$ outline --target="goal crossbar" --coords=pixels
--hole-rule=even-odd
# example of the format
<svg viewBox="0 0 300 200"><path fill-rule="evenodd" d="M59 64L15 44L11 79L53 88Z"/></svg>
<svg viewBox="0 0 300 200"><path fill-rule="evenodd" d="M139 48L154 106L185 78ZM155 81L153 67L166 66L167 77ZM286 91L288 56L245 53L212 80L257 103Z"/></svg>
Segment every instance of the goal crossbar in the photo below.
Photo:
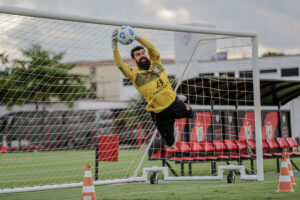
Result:
<svg viewBox="0 0 300 200"><path fill-rule="evenodd" d="M5 6L0 6L0 13L1 13L26 16L30 17L34 17L50 19L69 21L87 23L95 24L110 25L121 26L125 24L133 27L140 28L151 29L171 31L182 32L199 33L210 34L227 35L239 37L249 37L253 38L257 36L257 34L253 32L235 31L228 30L224 29L206 28L195 27L180 25L170 25L150 23L132 22L134 21L117 20L109 19L80 16L67 14L63 14L55 12L50 12L40 11L32 9L28 9L20 8Z"/></svg>

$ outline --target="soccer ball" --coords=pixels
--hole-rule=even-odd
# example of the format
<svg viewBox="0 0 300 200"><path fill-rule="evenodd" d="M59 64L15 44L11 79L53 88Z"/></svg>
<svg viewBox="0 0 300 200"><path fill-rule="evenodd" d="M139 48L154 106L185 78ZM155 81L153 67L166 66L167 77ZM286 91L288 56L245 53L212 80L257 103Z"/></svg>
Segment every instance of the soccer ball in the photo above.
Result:
<svg viewBox="0 0 300 200"><path fill-rule="evenodd" d="M126 45L130 44L134 41L135 37L135 34L133 30L130 26L121 26L120 28L119 26L117 37L118 40L121 44Z"/></svg>

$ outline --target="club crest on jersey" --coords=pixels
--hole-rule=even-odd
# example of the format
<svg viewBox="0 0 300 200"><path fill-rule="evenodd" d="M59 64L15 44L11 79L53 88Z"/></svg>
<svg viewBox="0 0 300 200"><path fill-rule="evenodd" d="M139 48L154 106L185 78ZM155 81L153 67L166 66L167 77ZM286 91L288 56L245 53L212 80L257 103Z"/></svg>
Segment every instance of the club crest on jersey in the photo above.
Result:
<svg viewBox="0 0 300 200"><path fill-rule="evenodd" d="M155 66L154 68L153 66L153 71L157 73L161 72L160 71L159 68Z"/></svg>

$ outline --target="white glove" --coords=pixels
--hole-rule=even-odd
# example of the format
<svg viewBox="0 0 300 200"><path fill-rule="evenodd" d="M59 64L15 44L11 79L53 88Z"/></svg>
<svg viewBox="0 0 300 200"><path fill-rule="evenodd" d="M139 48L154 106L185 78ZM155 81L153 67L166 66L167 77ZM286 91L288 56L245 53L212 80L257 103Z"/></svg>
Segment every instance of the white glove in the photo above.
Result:
<svg viewBox="0 0 300 200"><path fill-rule="evenodd" d="M114 30L111 37L112 41L112 49L115 50L117 49L117 45L118 41L117 36L118 30L116 30L118 29Z"/></svg>

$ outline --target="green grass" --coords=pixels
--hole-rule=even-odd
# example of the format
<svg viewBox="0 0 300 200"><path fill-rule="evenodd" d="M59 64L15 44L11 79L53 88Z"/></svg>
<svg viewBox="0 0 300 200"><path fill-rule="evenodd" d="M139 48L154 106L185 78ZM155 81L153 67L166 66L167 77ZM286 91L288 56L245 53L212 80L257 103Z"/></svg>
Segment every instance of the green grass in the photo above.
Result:
<svg viewBox="0 0 300 200"><path fill-rule="evenodd" d="M85 163L89 162L94 173L95 160L94 159L95 155L94 151L53 151L51 152L34 152L18 153L0 154L0 188L5 188L29 186L43 185L74 182L82 182ZM145 151L129 150L119 150L119 162L99 162L99 180L105 179L124 178L132 176L144 152ZM193 164L193 175L209 175L211 172L211 167L210 163L200 163L198 164ZM265 160L265 171L275 171L275 160ZM161 161L149 161L146 159L142 167L157 166L161 166ZM176 171L180 174L180 165L170 162ZM243 164L248 168L250 168L250 162L244 162ZM218 162L218 165L226 165L226 163ZM143 171L141 169L139 175L139 177ZM188 175L187 169L184 175Z"/></svg>
<svg viewBox="0 0 300 200"><path fill-rule="evenodd" d="M227 184L226 180L220 181L207 181L173 182L161 182L155 185L150 185L149 183L135 184L113 185L95 186L97 199L106 200L119 200L123 199L132 200L150 200L157 199L166 200L170 199L174 200L189 199L221 199L254 200L252 199L258 200L283 199L294 200L299 199L300 191L300 173L294 173L297 185L293 186L295 192L291 193L276 193L278 185L279 174L265 175L265 181L260 182L256 181L243 181L236 177L236 183L232 184ZM66 189L31 192L0 195L0 200L41 200L39 199L48 200L73 200L81 198L81 188L73 188L71 189Z"/></svg>
<svg viewBox="0 0 300 200"><path fill-rule="evenodd" d="M237 183L233 184L227 184L226 180L220 181L204 181L182 182L164 182L157 185L143 184L133 184L100 186L96 186L97 196L100 199L197 199L226 198L232 199L243 198L270 199L283 198L282 194L275 193L278 184L279 174L265 175L265 182L249 181L241 181L237 177ZM91 163L93 173L94 159L95 155L94 151L69 151L57 152L36 152L18 153L0 154L0 188L20 187L24 186L53 184L83 181L83 173L86 161ZM125 178L127 176L132 176L140 159L144 152L133 150L120 150L119 155L119 162L99 162L99 179ZM5 199L27 199L66 199L80 199L81 192L81 188L74 188L70 189L65 189L0 195L0 200ZM211 167L210 163L196 163L192 165L193 175L211 175ZM274 172L276 169L276 159L264 160L264 168L265 172ZM295 194L299 195L300 189L300 174L295 173L296 181L299 184L294 187L297 192L288 194L289 199L295 199ZM148 161L147 158L142 167L157 166L161 166L161 161ZM180 165L170 162L175 171L180 175ZM300 159L293 159L299 167L300 165ZM246 168L250 168L250 162L245 161ZM226 165L226 163L219 162L218 165ZM187 164L186 166L185 175L187 175Z"/></svg>
<svg viewBox="0 0 300 200"><path fill-rule="evenodd" d="M83 173L85 168L85 164L89 162L94 173L95 159L95 151L75 151L68 151L36 152L16 153L0 154L0 188L4 188L41 185L75 182L83 182ZM131 176L134 172L139 161L144 151L128 150L119 150L119 162L99 162L99 179L110 179Z"/></svg>

